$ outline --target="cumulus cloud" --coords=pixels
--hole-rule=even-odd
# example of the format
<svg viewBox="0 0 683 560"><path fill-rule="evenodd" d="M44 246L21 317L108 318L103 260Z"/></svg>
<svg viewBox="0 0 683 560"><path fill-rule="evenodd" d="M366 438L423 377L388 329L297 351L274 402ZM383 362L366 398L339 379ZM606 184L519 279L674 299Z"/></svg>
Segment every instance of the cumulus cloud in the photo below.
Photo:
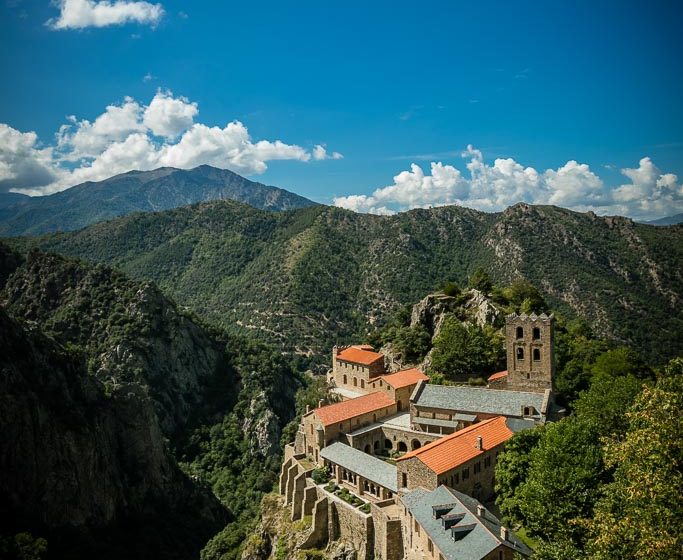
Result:
<svg viewBox="0 0 683 560"><path fill-rule="evenodd" d="M315 145L312 151L312 158L315 160L324 160L331 159L336 160L344 158L341 153L337 152L328 153L325 145L319 144Z"/></svg>
<svg viewBox="0 0 683 560"><path fill-rule="evenodd" d="M253 140L246 126L238 121L230 122L223 127L194 122L199 112L197 104L183 97L175 97L171 91L159 91L147 106L127 96L121 103L108 105L104 112L92 120L69 117L56 134L56 146L41 147L35 132L21 132L5 124L0 124L0 190L12 190L34 195L56 192L82 182L102 180L116 174L132 170L148 170L164 166L190 168L205 164L226 168L245 175L260 174L267 170L267 162L275 160L305 161L342 158L337 152L320 158L319 143L310 150L278 140Z"/></svg>
<svg viewBox="0 0 683 560"><path fill-rule="evenodd" d="M498 158L491 164L485 162L482 152L470 145L462 154L469 176L465 176L456 167L432 161L430 174L425 174L420 165L412 164L410 169L395 175L392 184L375 190L371 195L356 194L334 198L334 205L355 211L382 214L391 214L409 209L454 204L487 211L499 211L518 202L559 205L581 211L592 210L602 214L623 214L639 219L658 217L683 211L683 188L674 174L663 174L648 157L641 159L638 168L625 168L620 171L630 182L610 187L585 164L571 160L559 168L539 171L531 167L526 167L511 158Z"/></svg>
<svg viewBox="0 0 683 560"><path fill-rule="evenodd" d="M133 23L155 25L164 16L164 10L161 4L154 4L144 1L134 1L118 0L113 2L88 0L58 0L57 4L60 12L58 17L48 20L47 25L55 30L74 29L81 29L89 27L103 27L128 23Z"/></svg>
<svg viewBox="0 0 683 560"><path fill-rule="evenodd" d="M143 121L144 125L155 135L170 138L174 138L192 125L194 117L198 114L198 108L196 102L191 103L187 98L183 97L174 98L171 92L165 92L159 91L144 112Z"/></svg>

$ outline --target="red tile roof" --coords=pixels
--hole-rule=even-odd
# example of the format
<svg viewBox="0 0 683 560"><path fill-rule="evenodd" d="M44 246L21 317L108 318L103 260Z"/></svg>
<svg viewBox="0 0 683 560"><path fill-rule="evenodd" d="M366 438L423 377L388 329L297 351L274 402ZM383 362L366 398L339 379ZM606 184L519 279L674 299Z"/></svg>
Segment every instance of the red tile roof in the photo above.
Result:
<svg viewBox="0 0 683 560"><path fill-rule="evenodd" d="M322 407L316 408L314 412L323 424L327 426L348 420L366 413L374 412L383 408L395 405L394 401L385 393L378 391L363 396Z"/></svg>
<svg viewBox="0 0 683 560"><path fill-rule="evenodd" d="M507 377L508 376L508 372L509 371L505 370L504 371L498 372L488 377L488 381L491 381Z"/></svg>
<svg viewBox="0 0 683 560"><path fill-rule="evenodd" d="M343 350L337 354L336 358L345 361L365 365L370 365L384 358L383 354L373 351L371 346L364 345L362 346L351 346Z"/></svg>
<svg viewBox="0 0 683 560"><path fill-rule="evenodd" d="M501 444L511 438L513 433L507 426L505 417L499 416L473 425L430 443L419 449L409 452L396 460L400 461L416 457L436 474L441 474L450 470ZM482 449L477 449L477 436L482 437Z"/></svg>
<svg viewBox="0 0 683 560"><path fill-rule="evenodd" d="M397 372L393 374L383 376L380 378L395 389L397 389L412 385L416 385L420 380L428 381L429 377L416 368L412 368ZM374 383L378 382L376 378L373 382Z"/></svg>

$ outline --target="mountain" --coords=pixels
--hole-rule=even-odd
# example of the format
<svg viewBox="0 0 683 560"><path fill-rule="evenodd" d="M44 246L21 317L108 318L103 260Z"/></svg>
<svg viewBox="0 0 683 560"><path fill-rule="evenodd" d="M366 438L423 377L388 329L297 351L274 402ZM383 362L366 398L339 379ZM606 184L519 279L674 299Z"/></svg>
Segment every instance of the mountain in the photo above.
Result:
<svg viewBox="0 0 683 560"><path fill-rule="evenodd" d="M181 471L169 449L143 385L127 383L113 390L89 373L82 357L43 334L35 325L27 325L12 318L0 307L0 344L4 351L0 364L0 475L0 533L28 532L47 538L50 557L146 558L150 556L181 559L196 557L206 541L230 520L229 513L210 491L194 482Z"/></svg>
<svg viewBox="0 0 683 560"><path fill-rule="evenodd" d="M5 193L0 198L0 236L32 235L49 232L75 230L94 223L135 212L160 211L198 202L227 199L239 201L264 210L276 211L314 206L314 202L288 191L248 180L228 170L203 165L193 169L184 170L167 167L149 171L133 171L115 176L100 182L87 182L48 196L34 197Z"/></svg>
<svg viewBox="0 0 683 560"><path fill-rule="evenodd" d="M683 212L678 214L646 222L645 223L652 225L662 226L675 225L683 223Z"/></svg>
<svg viewBox="0 0 683 560"><path fill-rule="evenodd" d="M227 534L243 539L263 493L273 487L280 463L280 434L295 413L295 393L303 381L277 353L262 345L212 329L167 298L151 282L137 282L103 264L93 265L36 250L21 256L0 243L0 431L0 552L4 536L27 531L47 539L51 557L145 558L194 559L212 536Z"/></svg>
<svg viewBox="0 0 683 560"><path fill-rule="evenodd" d="M163 291L214 324L257 336L296 354L325 356L333 343L357 340L398 310L451 281L463 285L479 266L487 270L499 286L524 277L540 289L550 306L568 317L584 317L597 334L635 347L656 364L683 351L681 301L683 290L683 227L660 228L636 223L626 218L579 213L555 207L519 204L495 215L455 206L412 211L388 217L352 213L342 209L320 206L282 213L264 212L235 202L223 201L185 207L159 213L127 216L74 232L13 241L20 248L35 246L118 267L137 279L155 280Z"/></svg>
<svg viewBox="0 0 683 560"><path fill-rule="evenodd" d="M18 193L6 192L0 192L0 208L3 208L21 203L27 202L32 198L26 195Z"/></svg>

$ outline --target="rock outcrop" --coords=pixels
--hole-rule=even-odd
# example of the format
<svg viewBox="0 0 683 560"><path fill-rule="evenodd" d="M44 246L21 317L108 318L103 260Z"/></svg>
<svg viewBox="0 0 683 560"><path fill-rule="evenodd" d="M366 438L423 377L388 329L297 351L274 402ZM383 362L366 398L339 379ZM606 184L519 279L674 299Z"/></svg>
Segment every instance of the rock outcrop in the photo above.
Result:
<svg viewBox="0 0 683 560"><path fill-rule="evenodd" d="M4 531L29 531L47 537L51 557L78 556L142 558L146 557L195 558L206 540L229 520L229 515L210 491L198 486L180 471L168 448L145 388L137 383L122 383L113 389L87 373L81 359L35 329L30 332L0 309L0 345L3 349L0 366L0 523Z"/></svg>

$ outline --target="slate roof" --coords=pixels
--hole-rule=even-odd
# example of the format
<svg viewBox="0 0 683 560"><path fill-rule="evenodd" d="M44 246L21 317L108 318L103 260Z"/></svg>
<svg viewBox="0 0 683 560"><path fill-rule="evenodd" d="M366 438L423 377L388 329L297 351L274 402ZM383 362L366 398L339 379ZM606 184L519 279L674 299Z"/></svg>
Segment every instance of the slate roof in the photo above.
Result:
<svg viewBox="0 0 683 560"><path fill-rule="evenodd" d="M364 414L376 411L395 404L393 400L386 394L380 391L377 391L352 399L317 408L313 411L324 425L327 426L345 421Z"/></svg>
<svg viewBox="0 0 683 560"><path fill-rule="evenodd" d="M395 466L366 453L339 442L336 442L322 449L320 453L321 457L347 469L366 479L394 492L397 492L397 470Z"/></svg>
<svg viewBox="0 0 683 560"><path fill-rule="evenodd" d="M430 538L446 560L480 560L497 548L501 544L526 556L530 555L532 551L509 530L507 541L500 537L501 522L490 512L486 509L482 518L477 513L477 508L480 504L477 500L445 486L440 486L432 492L419 488L401 497L401 501ZM456 522L453 527L461 538L453 541L451 530L444 527L444 514ZM440 514L438 520L434 514L435 509ZM467 531L468 525L472 529Z"/></svg>
<svg viewBox="0 0 683 560"><path fill-rule="evenodd" d="M401 371L392 374L382 376L381 379L395 389L397 389L416 384L420 381L428 381L429 377L416 368L413 368ZM372 382L376 384L376 381Z"/></svg>
<svg viewBox="0 0 683 560"><path fill-rule="evenodd" d="M337 354L335 359L363 365L370 365L376 362L384 359L384 355L380 353L373 351L371 346L350 346Z"/></svg>
<svg viewBox="0 0 683 560"><path fill-rule="evenodd" d="M446 427L456 427L459 421L470 422L474 422L476 419L476 415L458 414L453 414L453 420L434 419L422 417L413 417L413 423L420 424L437 426Z"/></svg>
<svg viewBox="0 0 683 560"><path fill-rule="evenodd" d="M512 437L513 433L507 425L505 417L500 416L477 423L432 442L416 450L406 453L396 461L401 461L416 457L430 469L437 474L442 474L466 462L503 443ZM481 438L482 448L477 447L478 438Z"/></svg>
<svg viewBox="0 0 683 560"><path fill-rule="evenodd" d="M411 398L411 402L420 407L435 408L454 410L465 412L492 414L507 416L522 416L523 406L532 406L539 412L543 411L544 393L538 393L493 389L478 387L452 386L424 384L417 386Z"/></svg>

